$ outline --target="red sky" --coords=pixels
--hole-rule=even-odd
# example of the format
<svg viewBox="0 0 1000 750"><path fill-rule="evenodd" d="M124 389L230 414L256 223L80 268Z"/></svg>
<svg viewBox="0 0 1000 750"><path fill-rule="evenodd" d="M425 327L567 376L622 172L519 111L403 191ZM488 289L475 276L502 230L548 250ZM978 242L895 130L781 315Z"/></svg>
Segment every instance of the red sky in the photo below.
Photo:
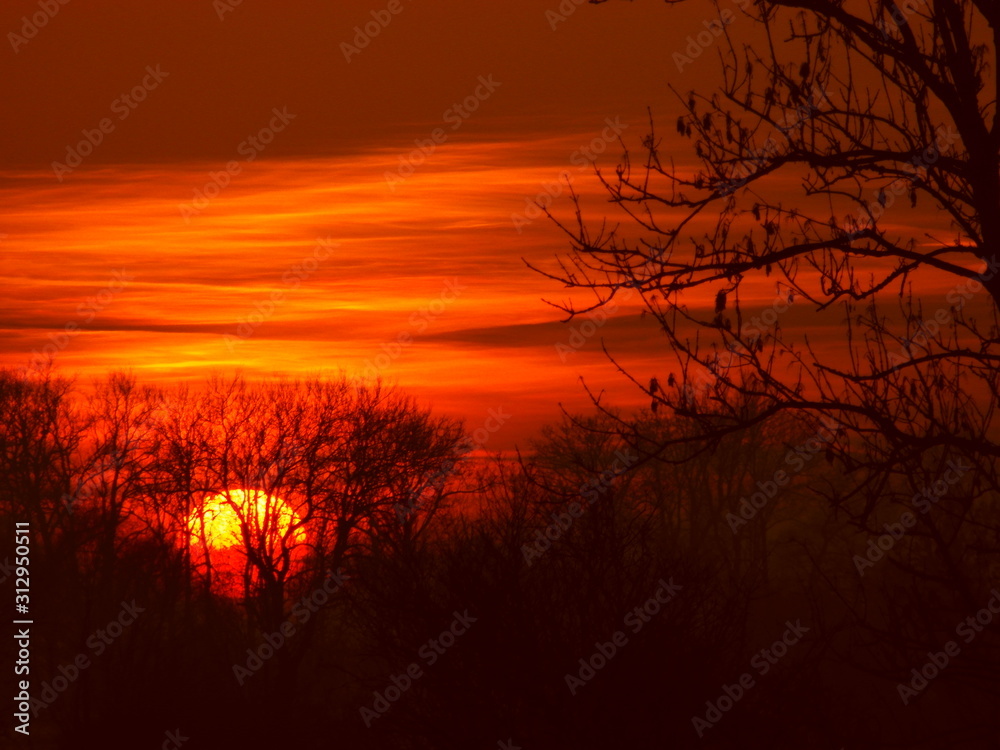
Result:
<svg viewBox="0 0 1000 750"><path fill-rule="evenodd" d="M213 371L297 375L342 369L353 374L380 374L444 412L464 416L473 429L496 407L513 415L496 447L508 447L558 415L558 402L579 410L588 402L579 377L623 407L637 402L634 393L598 350L601 337L642 375L670 361L661 338L626 305L576 352L560 356L557 344L571 344L573 332L541 298L563 300L565 291L526 268L521 258L546 265L568 245L546 219L514 226L531 199L567 169L595 219L610 212L580 151L595 142L603 150L613 122L630 148L638 148L651 106L664 134L678 113L668 83L682 91L711 82L716 66L712 47L680 72L673 59L714 15L703 2L676 8L660 2L561 5L573 11L552 28L559 2L466 3L418 0L390 3L244 0L219 16L222 1L149 2L8 2L0 13L0 95L4 102L0 151L0 257L5 293L0 300L0 365L23 365L48 346L60 371L87 377L126 366L150 382L200 378ZM390 22L359 52L343 51L374 13ZM435 146L404 179L399 165L419 141ZM622 153L616 140L597 159L610 173ZM684 161L689 141L664 146ZM474 112L454 107L478 91ZM46 20L34 35L24 16ZM74 149L88 153L71 170ZM759 289L762 305L775 292Z"/></svg>

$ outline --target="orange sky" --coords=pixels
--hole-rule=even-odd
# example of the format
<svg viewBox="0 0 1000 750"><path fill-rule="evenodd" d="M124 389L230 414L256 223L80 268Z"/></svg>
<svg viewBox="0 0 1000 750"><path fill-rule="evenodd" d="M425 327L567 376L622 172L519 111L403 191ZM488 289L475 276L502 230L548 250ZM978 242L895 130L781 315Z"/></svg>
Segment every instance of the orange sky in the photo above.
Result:
<svg viewBox="0 0 1000 750"><path fill-rule="evenodd" d="M555 416L557 400L581 406L586 398L576 379L586 372L621 393L624 385L595 350L601 334L592 337L585 351L560 357L555 344L568 343L571 331L540 298L562 298L562 291L524 267L522 256L543 263L564 244L545 220L516 229L510 215L524 211L524 191L559 174L555 167L509 167L527 147L509 143L456 145L392 191L380 177L397 156L395 152L350 157L263 161L249 166L196 216L182 217L179 205L206 176L202 165L134 167L89 172L72 185L54 186L29 173L15 177L22 187L3 191L2 201L13 207L0 251L5 262L7 295L0 302L0 363L20 365L37 353L53 355L58 368L90 376L111 368L130 367L145 380L166 381L240 369L250 374L297 374L344 369L351 373L384 376L446 411L466 415L471 423L489 408L502 407L534 427L540 414ZM620 333L624 321L601 327ZM467 170L471 158L480 161L477 170ZM79 325L64 335L67 323Z"/></svg>
<svg viewBox="0 0 1000 750"><path fill-rule="evenodd" d="M546 14L557 2L460 3L429 0L407 3L357 55L340 47L389 3L254 2L247 0L223 12L209 0L164 4L101 1L63 4L30 39L23 20L40 10L35 2L9 2L0 13L0 30L17 35L0 54L0 95L8 103L0 144L3 276L7 293L0 302L0 364L22 365L47 345L61 371L90 375L126 365L146 379L163 381L240 368L252 375L338 369L385 376L442 410L467 417L472 428L497 406L514 415L497 439L508 446L558 414L557 400L575 408L587 403L579 375L625 395L626 387L594 349L560 359L555 347L571 333L539 298L562 293L524 267L521 256L543 261L565 246L551 226L536 221L517 232L511 217L565 168L582 181L580 148L602 134L607 117L637 129L647 106L669 100L664 30L678 14L660 5L581 5L554 26ZM384 175L439 127L448 135L411 177L391 190ZM185 222L180 208L233 160L241 170L209 205ZM294 116L259 152L246 138L271 124L275 107ZM71 173L53 167L86 135L101 141ZM311 274L288 271L310 257L320 236L339 243ZM281 300L251 332L239 326L276 292ZM466 118L453 107L478 91L487 95ZM454 301L439 301L453 280L461 289ZM52 339L68 324L80 324L69 337ZM405 343L391 359L384 355L402 335ZM122 269L129 280L121 289L111 285ZM492 92L481 87L481 77L498 84ZM683 44L683 29L666 30ZM87 302L105 290L105 303ZM687 18L696 31L700 14Z"/></svg>
<svg viewBox="0 0 1000 750"><path fill-rule="evenodd" d="M571 344L572 331L541 298L563 300L564 290L527 269L521 258L546 265L567 243L544 218L516 227L530 199L567 170L595 220L608 212L581 150L592 144L604 149L616 130L637 150L651 105L665 133L677 112L667 83L684 90L713 78L712 49L679 72L672 56L714 16L704 3L677 8L658 3L562 4L574 11L551 27L558 2L468 3L402 0L387 26L348 62L341 46L389 3L245 0L220 17L211 0L156 5L100 0L65 4L28 38L39 3L13 1L0 12L0 31L10 32L0 55L0 92L5 104L0 154L0 258L5 294L0 300L0 365L24 366L36 352L52 354L60 371L89 377L126 366L150 382L200 378L213 371L293 375L337 370L386 377L442 411L465 417L473 429L497 407L512 415L495 447L509 447L558 414L557 402L578 410L588 402L579 377L623 407L637 403L636 394L599 351L601 337L643 377L672 362L661 338L626 305L576 352L561 357L557 344ZM433 147L410 172L399 167L417 141ZM610 172L622 152L616 141L597 157ZM775 290L755 288L762 306ZM676 144L678 159L688 159L685 141Z"/></svg>

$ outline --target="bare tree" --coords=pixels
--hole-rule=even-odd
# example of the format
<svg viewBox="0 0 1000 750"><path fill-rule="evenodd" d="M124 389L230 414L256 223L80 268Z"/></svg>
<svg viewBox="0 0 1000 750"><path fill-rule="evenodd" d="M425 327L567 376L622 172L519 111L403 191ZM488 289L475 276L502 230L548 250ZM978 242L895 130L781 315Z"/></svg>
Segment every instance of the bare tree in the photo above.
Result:
<svg viewBox="0 0 1000 750"><path fill-rule="evenodd" d="M555 221L572 244L555 268L534 268L576 292L574 300L554 304L571 319L608 304L626 289L639 290L643 315L654 316L676 360L661 371L641 373L620 368L654 407L688 427L658 436L633 419L619 418L616 430L649 460L683 463L734 435L786 418L798 422L797 436L831 430L815 465L836 471L806 472L811 490L858 530L856 549L885 531L929 487L948 495L928 513L916 512L916 528L891 554L884 584L835 581L848 609L882 645L897 644L872 671L895 676L966 613L982 606L990 586L981 571L998 565L1000 542L992 508L1000 490L997 406L1000 384L1000 122L998 118L1000 5L982 0L845 1L841 0L758 0L740 4L750 21L729 26L716 46L722 74L715 90L677 91L677 123L666 137L651 122L639 161L626 151L613 176L596 174L625 223L593 225L584 218L576 193L576 222ZM984 681L996 664L986 658L969 669ZM810 334L820 325L837 334L832 344Z"/></svg>
<svg viewBox="0 0 1000 750"><path fill-rule="evenodd" d="M620 226L593 232L579 214L576 226L561 224L573 245L557 271L542 271L569 287L592 292L592 301L557 304L571 317L604 305L625 288L639 289L645 313L655 317L677 357L676 370L651 379L628 373L654 404L701 426L700 434L679 439L692 447L790 412L818 427L824 414L840 425L831 453L854 480L850 492L829 497L838 506L861 497L859 517L865 519L892 476L918 466L943 468L956 452L974 461L979 486L996 490L996 399L998 390L997 307L1000 297L1000 263L994 255L1000 239L1000 125L996 120L996 28L1000 27L1000 7L971 0L944 0L928 4L860 3L855 6L824 0L758 1L749 12L768 43L751 47L726 36L719 90L682 96L675 140L693 139L697 163L692 169L675 166L651 125L641 169L627 155L611 180L598 173L611 198L644 236L632 240ZM786 307L795 303L797 326L753 324L740 292L773 276ZM807 326L832 321L840 327L843 343L831 357L817 349ZM954 285L929 313L912 285L931 278L950 277ZM918 221L932 207L947 222L936 229Z"/></svg>

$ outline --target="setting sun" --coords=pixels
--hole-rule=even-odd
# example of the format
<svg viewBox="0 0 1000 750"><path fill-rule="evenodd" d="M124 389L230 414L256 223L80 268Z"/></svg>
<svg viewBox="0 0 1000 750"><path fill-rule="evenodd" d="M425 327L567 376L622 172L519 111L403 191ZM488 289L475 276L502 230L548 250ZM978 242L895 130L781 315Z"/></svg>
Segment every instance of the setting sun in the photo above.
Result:
<svg viewBox="0 0 1000 750"><path fill-rule="evenodd" d="M192 546L205 545L214 550L244 546L245 532L250 534L251 539L264 539L269 549L276 543L289 547L305 542L306 535L298 516L284 501L257 490L233 489L208 498L203 506L192 514L189 524ZM288 531L295 528L290 537Z"/></svg>
<svg viewBox="0 0 1000 750"><path fill-rule="evenodd" d="M472 748L608 748L1000 748L1000 0L620 0L169 2L14 0L0 4L3 120L0 147L0 507L0 580L6 581L8 720L0 733L11 750L76 748Z"/></svg>
<svg viewBox="0 0 1000 750"><path fill-rule="evenodd" d="M203 572L215 593L238 597L246 580L256 584L259 580L258 566L249 564L251 558L267 561L277 569L286 550L291 553L288 560L299 560L307 537L299 516L285 501L258 490L231 489L207 498L201 507L192 512L188 522L191 556L196 569ZM248 556L248 549L254 552Z"/></svg>

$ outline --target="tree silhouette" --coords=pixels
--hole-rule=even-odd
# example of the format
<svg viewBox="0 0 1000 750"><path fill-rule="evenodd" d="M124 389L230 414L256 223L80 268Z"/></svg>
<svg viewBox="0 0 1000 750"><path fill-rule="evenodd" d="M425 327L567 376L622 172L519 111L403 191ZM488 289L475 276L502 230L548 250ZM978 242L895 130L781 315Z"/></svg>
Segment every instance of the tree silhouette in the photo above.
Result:
<svg viewBox="0 0 1000 750"><path fill-rule="evenodd" d="M757 2L749 11L768 44L740 45L728 35L721 46L722 82L717 91L679 95L682 109L671 151L684 139L694 140L695 167L677 167L651 125L641 168L626 154L611 180L598 172L604 188L641 234L636 240L620 226L593 232L579 214L576 225L558 223L571 238L571 252L549 276L568 286L593 293L593 301L556 304L570 317L591 311L627 288L638 288L645 311L658 322L678 359L676 369L652 380L628 374L657 406L700 426L699 442L685 435L680 443L694 447L788 413L819 429L824 415L840 426L828 456L853 480L849 489L828 498L839 506L859 499L858 518L867 518L891 477L909 477L914 466L939 468L956 453L974 462L977 486L995 491L997 363L999 275L1000 127L996 119L996 39L1000 10L995 4L950 0L925 5L867 4L867 14L852 13L843 2ZM760 323L740 297L773 283L784 303ZM808 334L812 324L836 325L843 345L825 354ZM914 288L946 278L952 287L927 310ZM948 221L942 227L926 226L931 208Z"/></svg>
<svg viewBox="0 0 1000 750"><path fill-rule="evenodd" d="M654 373L620 370L653 405L653 421L621 417L596 400L619 434L648 462L685 463L768 424L772 435L796 425L785 446L815 436L796 480L830 509L827 522L813 514L800 542L822 558L833 547L855 560L856 577L824 570L820 584L836 592L845 610L823 618L832 637L846 619L856 634L840 653L869 675L895 680L926 659L927 649L954 636L955 623L985 604L1000 556L1000 528L996 519L1000 340L1000 121L997 117L999 5L975 0L846 3L839 0L761 0L740 4L751 23L729 24L714 48L721 66L717 88L675 92L680 110L668 136L657 130L651 117L640 160L626 151L612 176L595 171L623 223L587 221L575 192L576 221L551 219L566 233L571 247L554 268L531 267L578 293L568 302L552 303L570 318L607 305L626 290L639 290L642 315L653 316L675 360ZM964 678L996 694L995 657L984 647ZM864 550L908 511L916 517L914 528L880 555ZM858 533L846 542L834 528L845 517ZM685 426L675 431L656 431L656 415ZM613 342L605 343L609 358L618 365ZM871 572L867 553L883 566Z"/></svg>

